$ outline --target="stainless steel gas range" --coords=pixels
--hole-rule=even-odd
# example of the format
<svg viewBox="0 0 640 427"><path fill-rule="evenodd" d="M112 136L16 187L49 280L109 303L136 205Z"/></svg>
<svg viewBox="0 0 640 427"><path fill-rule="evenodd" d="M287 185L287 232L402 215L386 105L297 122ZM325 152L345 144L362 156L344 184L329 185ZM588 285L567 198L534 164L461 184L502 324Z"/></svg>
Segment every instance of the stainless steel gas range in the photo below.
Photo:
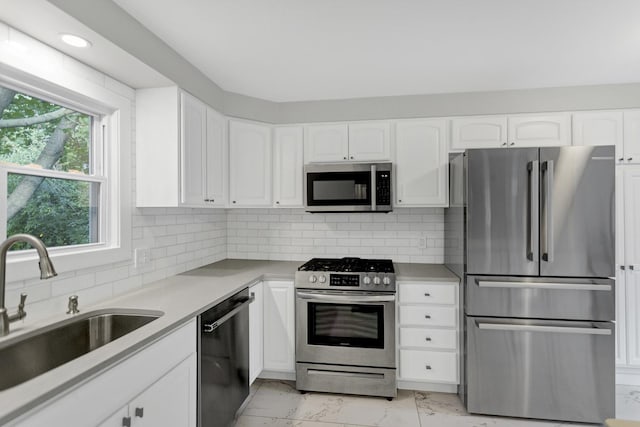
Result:
<svg viewBox="0 0 640 427"><path fill-rule="evenodd" d="M300 267L295 276L296 300L296 385L299 390L382 396L390 399L397 395L396 379L395 312L396 289L394 268L391 260L371 260L355 258L329 259L315 258Z"/></svg>

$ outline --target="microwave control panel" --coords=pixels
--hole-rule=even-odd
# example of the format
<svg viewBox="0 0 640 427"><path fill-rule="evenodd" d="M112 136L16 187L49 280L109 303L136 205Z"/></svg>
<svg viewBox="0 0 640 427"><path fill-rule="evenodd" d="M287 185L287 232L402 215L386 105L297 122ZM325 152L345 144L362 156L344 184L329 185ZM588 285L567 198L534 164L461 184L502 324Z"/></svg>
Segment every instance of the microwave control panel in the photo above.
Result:
<svg viewBox="0 0 640 427"><path fill-rule="evenodd" d="M391 171L377 171L376 175L376 203L379 205L391 205Z"/></svg>

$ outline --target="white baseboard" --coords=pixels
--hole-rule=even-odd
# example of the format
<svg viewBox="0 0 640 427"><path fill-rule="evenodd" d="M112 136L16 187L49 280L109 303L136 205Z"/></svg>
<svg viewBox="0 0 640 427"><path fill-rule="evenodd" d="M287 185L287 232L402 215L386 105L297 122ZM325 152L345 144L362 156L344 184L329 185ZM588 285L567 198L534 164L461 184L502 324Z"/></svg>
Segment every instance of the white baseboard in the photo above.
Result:
<svg viewBox="0 0 640 427"><path fill-rule="evenodd" d="M640 386L640 368L622 367L616 367L616 384L629 385Z"/></svg>
<svg viewBox="0 0 640 427"><path fill-rule="evenodd" d="M448 393L457 393L457 384L424 383L420 382L399 380L397 384L398 389L408 390L423 391L435 392Z"/></svg>

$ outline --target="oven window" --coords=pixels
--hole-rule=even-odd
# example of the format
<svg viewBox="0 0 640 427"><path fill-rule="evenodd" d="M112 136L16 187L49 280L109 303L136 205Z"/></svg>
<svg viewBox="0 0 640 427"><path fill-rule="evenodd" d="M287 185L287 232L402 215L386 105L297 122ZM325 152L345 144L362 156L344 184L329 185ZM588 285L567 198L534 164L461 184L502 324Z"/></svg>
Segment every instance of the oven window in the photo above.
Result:
<svg viewBox="0 0 640 427"><path fill-rule="evenodd" d="M308 303L308 343L312 345L320 345L384 349L384 305L337 304L323 303Z"/></svg>
<svg viewBox="0 0 640 427"><path fill-rule="evenodd" d="M371 203L370 184L370 171L364 172L342 172L320 173L307 173L307 183L308 205L312 206L349 205L367 205Z"/></svg>

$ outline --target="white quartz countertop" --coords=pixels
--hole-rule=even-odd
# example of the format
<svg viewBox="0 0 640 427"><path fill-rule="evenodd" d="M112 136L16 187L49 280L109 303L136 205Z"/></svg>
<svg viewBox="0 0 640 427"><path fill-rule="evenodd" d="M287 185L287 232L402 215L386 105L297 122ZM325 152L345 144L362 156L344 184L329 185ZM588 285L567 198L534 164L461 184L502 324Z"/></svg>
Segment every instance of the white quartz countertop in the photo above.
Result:
<svg viewBox="0 0 640 427"><path fill-rule="evenodd" d="M137 352L142 348L165 335L245 287L262 280L293 280L295 271L303 262L248 260L224 260L153 283L139 290L119 296L96 305L83 307L80 300L81 314L104 309L160 311L164 313L161 317L134 331L108 344L22 384L0 392L0 426L55 396L59 396L72 387L96 375ZM395 263L397 280L417 280L458 281L457 277L442 265L430 264L409 264ZM68 315L61 314L39 322L16 328L9 336L0 339L0 347L7 341L54 323L69 319Z"/></svg>

